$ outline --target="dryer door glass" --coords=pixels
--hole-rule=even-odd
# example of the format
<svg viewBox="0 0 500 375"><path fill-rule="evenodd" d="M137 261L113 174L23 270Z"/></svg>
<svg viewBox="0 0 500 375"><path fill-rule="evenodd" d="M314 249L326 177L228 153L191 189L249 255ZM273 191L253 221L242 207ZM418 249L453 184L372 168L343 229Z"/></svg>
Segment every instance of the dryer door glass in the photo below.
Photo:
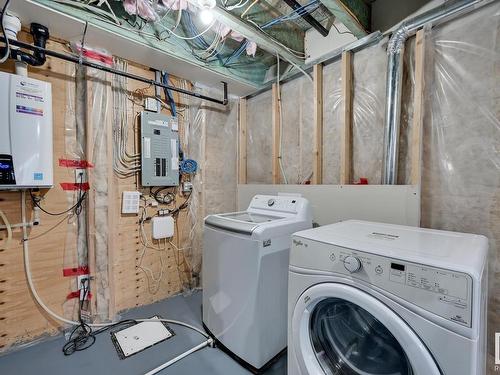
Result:
<svg viewBox="0 0 500 375"><path fill-rule="evenodd" d="M396 339L383 324L364 309L355 304L339 298L326 298L316 305L310 319L310 336L312 345L317 358L326 374L365 375L409 375L413 373L410 363L403 349Z"/></svg>

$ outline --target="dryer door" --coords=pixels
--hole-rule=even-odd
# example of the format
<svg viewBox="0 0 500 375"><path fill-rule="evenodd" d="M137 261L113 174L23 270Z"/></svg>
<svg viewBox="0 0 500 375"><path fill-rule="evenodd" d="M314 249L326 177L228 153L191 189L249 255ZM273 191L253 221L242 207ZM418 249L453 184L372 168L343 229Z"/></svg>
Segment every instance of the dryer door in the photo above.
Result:
<svg viewBox="0 0 500 375"><path fill-rule="evenodd" d="M354 287L336 283L326 283L313 286L301 295L292 314L292 344L302 374L355 375L437 375L441 373L429 351L408 325L396 314L384 304L372 296Z"/></svg>

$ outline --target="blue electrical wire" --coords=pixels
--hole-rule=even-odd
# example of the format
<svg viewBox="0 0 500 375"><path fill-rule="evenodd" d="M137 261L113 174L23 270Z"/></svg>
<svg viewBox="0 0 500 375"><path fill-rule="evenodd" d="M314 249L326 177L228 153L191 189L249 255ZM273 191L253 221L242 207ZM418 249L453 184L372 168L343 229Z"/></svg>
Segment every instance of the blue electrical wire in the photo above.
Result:
<svg viewBox="0 0 500 375"><path fill-rule="evenodd" d="M262 26L259 26L263 29L267 28L280 23L291 20L294 20L309 12L313 10L313 9L308 9L315 5L317 5L314 9L315 10L319 7L318 0L314 0L304 5L294 10L294 11L287 15L285 15L270 21Z"/></svg>
<svg viewBox="0 0 500 375"><path fill-rule="evenodd" d="M282 23L286 21L294 20L311 11L316 10L319 6L319 0L314 0L294 10L289 14L272 20L262 26L259 26L263 29L266 29L272 26ZM231 64L241 56L246 49L248 44L248 40L244 40L237 49L235 49L231 55L224 60L223 67Z"/></svg>
<svg viewBox="0 0 500 375"><path fill-rule="evenodd" d="M174 99L172 93L170 89L164 88L164 91L165 97L169 104L171 113L173 117L177 116L175 100ZM162 83L166 85L169 85L168 80L169 76L168 72L164 72L163 74L162 72Z"/></svg>
<svg viewBox="0 0 500 375"><path fill-rule="evenodd" d="M227 66L227 65L232 63L232 62L240 57L246 49L247 46L249 42L247 41L249 40L244 40L237 49L235 49L231 55L226 59L223 65L223 66Z"/></svg>
<svg viewBox="0 0 500 375"><path fill-rule="evenodd" d="M182 174L195 174L197 170L197 162L194 160L190 159L186 159L181 162L179 167Z"/></svg>

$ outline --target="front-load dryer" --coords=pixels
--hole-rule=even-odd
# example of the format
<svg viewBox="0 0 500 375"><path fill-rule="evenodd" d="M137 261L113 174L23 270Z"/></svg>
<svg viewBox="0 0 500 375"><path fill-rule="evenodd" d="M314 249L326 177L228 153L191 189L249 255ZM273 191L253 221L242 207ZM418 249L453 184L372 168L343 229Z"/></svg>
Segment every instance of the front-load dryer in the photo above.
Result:
<svg viewBox="0 0 500 375"><path fill-rule="evenodd" d="M353 375L397 374L402 375L481 375L485 374L486 346L487 257L488 241L484 236L358 221L347 221L294 234L290 257L289 278L288 359L288 375L348 374Z"/></svg>
<svg viewBox="0 0 500 375"><path fill-rule="evenodd" d="M246 211L233 213L210 215L205 218L202 273L203 283L203 323L206 329L216 340L217 345L246 367L254 372L259 372L265 369L285 350L287 343L287 294L289 255L292 233L312 227L312 218L310 205L305 198L292 196L279 196L255 195Z"/></svg>

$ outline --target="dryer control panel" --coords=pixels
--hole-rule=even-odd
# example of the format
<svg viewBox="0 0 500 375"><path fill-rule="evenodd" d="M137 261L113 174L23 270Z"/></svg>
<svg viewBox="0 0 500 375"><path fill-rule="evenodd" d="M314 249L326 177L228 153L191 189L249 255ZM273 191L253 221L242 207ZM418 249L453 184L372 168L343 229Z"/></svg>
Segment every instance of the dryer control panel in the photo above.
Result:
<svg viewBox="0 0 500 375"><path fill-rule="evenodd" d="M290 264L301 264L301 266L313 269L333 272L364 281L403 299L430 312L464 326L471 327L472 315L472 277L467 274L372 254L297 237L294 236L290 260ZM311 257L310 252L314 246L315 257Z"/></svg>

